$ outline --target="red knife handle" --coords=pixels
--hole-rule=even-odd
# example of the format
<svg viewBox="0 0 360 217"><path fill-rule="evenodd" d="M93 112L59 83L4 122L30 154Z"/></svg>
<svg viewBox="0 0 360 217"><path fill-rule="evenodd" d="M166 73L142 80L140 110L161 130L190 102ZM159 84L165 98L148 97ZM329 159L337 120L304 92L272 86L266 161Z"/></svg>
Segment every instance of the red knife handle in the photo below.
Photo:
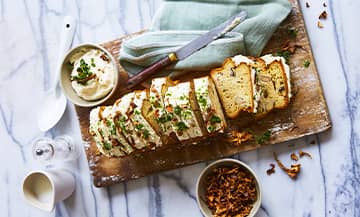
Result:
<svg viewBox="0 0 360 217"><path fill-rule="evenodd" d="M177 60L175 53L172 53L167 56L161 59L143 70L136 75L130 78L129 79L127 83L127 88L130 89L141 83L153 75L158 71L164 68Z"/></svg>

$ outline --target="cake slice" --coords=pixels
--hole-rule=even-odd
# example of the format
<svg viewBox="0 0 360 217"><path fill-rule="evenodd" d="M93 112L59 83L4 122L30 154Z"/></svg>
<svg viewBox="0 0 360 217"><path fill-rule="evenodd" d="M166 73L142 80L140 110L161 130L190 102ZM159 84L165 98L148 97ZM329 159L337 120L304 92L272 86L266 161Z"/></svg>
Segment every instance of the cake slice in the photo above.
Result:
<svg viewBox="0 0 360 217"><path fill-rule="evenodd" d="M135 97L135 94L136 93L132 92L125 95L114 103L112 110L114 121L116 124L117 128L121 129L122 132L130 145L135 149L143 149L149 146L149 145L146 141L141 135L136 132L135 127L130 117L131 116L132 108L132 103Z"/></svg>
<svg viewBox="0 0 360 217"><path fill-rule="evenodd" d="M227 117L232 118L236 118L242 111L247 112L252 112L256 111L253 98L253 88L251 72L251 67L245 62L241 62L237 65L233 57L225 60L224 64L221 68L213 69L210 73L211 77L214 82L222 104Z"/></svg>
<svg viewBox="0 0 360 217"><path fill-rule="evenodd" d="M204 131L201 127L200 122L195 114L194 109L196 103L195 98L194 92L191 87L190 82L184 82L178 84L174 86L169 87L165 95L164 101L167 112L173 116L171 122L172 126L175 131L176 135L180 141L189 140L197 138L205 135Z"/></svg>
<svg viewBox="0 0 360 217"><path fill-rule="evenodd" d="M111 106L101 106L103 107L98 107L94 109L90 112L90 122L89 133L93 136L99 151L105 155L110 157L111 156L115 156L117 157L126 155L131 153L133 150L126 140L122 134L117 131L112 118L111 113Z"/></svg>
<svg viewBox="0 0 360 217"><path fill-rule="evenodd" d="M152 80L151 86L148 92L148 101L150 106L147 105L146 118L152 126L158 133L161 137L164 144L173 144L178 141L176 137L175 132L171 124L171 120L174 116L165 110L164 98L167 90L169 86L173 86L174 82L167 77L163 77L161 78L156 78Z"/></svg>
<svg viewBox="0 0 360 217"><path fill-rule="evenodd" d="M258 118L262 117L274 109L280 109L285 108L288 104L292 96L291 93L290 72L289 67L286 63L284 57L275 57L271 55L266 55L261 58L267 66L265 70L260 71L258 75L257 84L261 89L258 113L256 115L257 119Z"/></svg>
<svg viewBox="0 0 360 217"><path fill-rule="evenodd" d="M135 92L134 98L131 104L131 107L129 111L130 115L130 117L134 126L135 130L149 145L152 148L158 147L162 145L162 142L160 137L157 133L152 127L145 117L146 113L146 112L149 108L149 104L147 101L147 94L146 90L141 90L143 91L135 91L134 94Z"/></svg>
<svg viewBox="0 0 360 217"><path fill-rule="evenodd" d="M226 127L226 121L222 109L219 98L217 94L215 86L212 80L208 75L204 77L198 78L193 80L196 98L198 104L200 109L203 121L204 121L205 127L208 133L223 132Z"/></svg>

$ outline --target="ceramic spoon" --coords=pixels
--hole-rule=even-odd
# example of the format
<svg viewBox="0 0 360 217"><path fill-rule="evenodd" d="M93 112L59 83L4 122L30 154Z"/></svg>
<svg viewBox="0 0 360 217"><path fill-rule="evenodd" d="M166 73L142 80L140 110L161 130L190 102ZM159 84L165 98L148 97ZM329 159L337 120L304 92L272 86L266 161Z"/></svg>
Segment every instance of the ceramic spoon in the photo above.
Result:
<svg viewBox="0 0 360 217"><path fill-rule="evenodd" d="M55 79L52 86L45 94L41 104L38 115L38 126L40 130L44 132L52 128L60 119L65 111L67 102L66 98L61 91L59 85L60 70L63 57L66 52L70 47L74 36L76 25L76 20L70 16L65 16L62 26L62 34L60 38L61 40L59 48L59 53L56 68L55 75Z"/></svg>

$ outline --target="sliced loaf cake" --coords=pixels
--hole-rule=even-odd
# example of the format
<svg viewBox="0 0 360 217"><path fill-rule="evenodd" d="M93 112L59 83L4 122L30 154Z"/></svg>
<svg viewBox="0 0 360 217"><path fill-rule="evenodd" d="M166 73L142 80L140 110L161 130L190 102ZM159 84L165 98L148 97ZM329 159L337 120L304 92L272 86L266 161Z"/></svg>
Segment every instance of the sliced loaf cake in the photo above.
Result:
<svg viewBox="0 0 360 217"><path fill-rule="evenodd" d="M285 63L285 59L281 57L276 57L271 55L266 55L260 58L266 63L266 70L261 70L258 75L257 84L261 90L260 99L258 108L258 112L256 115L257 119L262 117L274 109L280 109L285 108L288 104L292 96L291 93L291 88L289 66Z"/></svg>
<svg viewBox="0 0 360 217"><path fill-rule="evenodd" d="M165 95L164 101L167 112L173 116L171 123L174 130L177 136L180 141L188 140L197 138L205 135L204 130L201 126L200 122L195 114L194 110L196 110L195 105L196 104L194 92L192 88L190 82L184 82L178 84L174 86L169 87Z"/></svg>
<svg viewBox="0 0 360 217"><path fill-rule="evenodd" d="M217 94L215 86L212 80L208 75L204 77L198 78L193 80L194 84L195 93L197 102L199 106L201 115L205 125L205 127L208 133L223 132L226 127L226 121L222 109L219 98Z"/></svg>
<svg viewBox="0 0 360 217"><path fill-rule="evenodd" d="M98 148L100 152L107 156L114 156L118 157L130 154L133 150L122 134L116 128L113 119L111 115L111 106L103 106L92 110L90 114L90 125L89 132L94 138L96 142Z"/></svg>
<svg viewBox="0 0 360 217"><path fill-rule="evenodd" d="M132 106L132 105L135 95L134 91L125 95L114 103L112 110L113 116L117 127L121 129L123 134L127 140L130 145L135 149L143 149L148 147L149 145L146 140L142 137L142 135L135 130L135 128L134 124L130 118L133 111Z"/></svg>
<svg viewBox="0 0 360 217"><path fill-rule="evenodd" d="M255 110L254 102L253 97L253 91L251 71L251 67L247 63L243 62L236 64L232 58L228 58L230 59L226 59L222 67L212 70L210 74L214 82L222 104L226 114L230 118L236 118L242 111L249 112L254 112Z"/></svg>
<svg viewBox="0 0 360 217"><path fill-rule="evenodd" d="M135 95L133 100L131 104L131 107L129 111L130 117L134 126L135 132L137 132L146 142L152 148L158 147L162 145L162 142L160 137L158 134L147 120L145 117L149 108L149 103L147 100L147 94L146 90L141 90L143 91L134 91Z"/></svg>

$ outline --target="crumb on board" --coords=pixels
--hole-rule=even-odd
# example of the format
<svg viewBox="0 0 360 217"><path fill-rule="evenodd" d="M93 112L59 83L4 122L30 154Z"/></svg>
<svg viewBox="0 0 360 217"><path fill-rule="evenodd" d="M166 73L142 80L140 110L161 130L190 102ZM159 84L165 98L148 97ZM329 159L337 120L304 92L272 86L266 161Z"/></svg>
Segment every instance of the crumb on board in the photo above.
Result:
<svg viewBox="0 0 360 217"><path fill-rule="evenodd" d="M310 6L309 2L306 2L306 7L309 8L310 8Z"/></svg>
<svg viewBox="0 0 360 217"><path fill-rule="evenodd" d="M326 3L324 1L323 6L323 7L327 7Z"/></svg>

